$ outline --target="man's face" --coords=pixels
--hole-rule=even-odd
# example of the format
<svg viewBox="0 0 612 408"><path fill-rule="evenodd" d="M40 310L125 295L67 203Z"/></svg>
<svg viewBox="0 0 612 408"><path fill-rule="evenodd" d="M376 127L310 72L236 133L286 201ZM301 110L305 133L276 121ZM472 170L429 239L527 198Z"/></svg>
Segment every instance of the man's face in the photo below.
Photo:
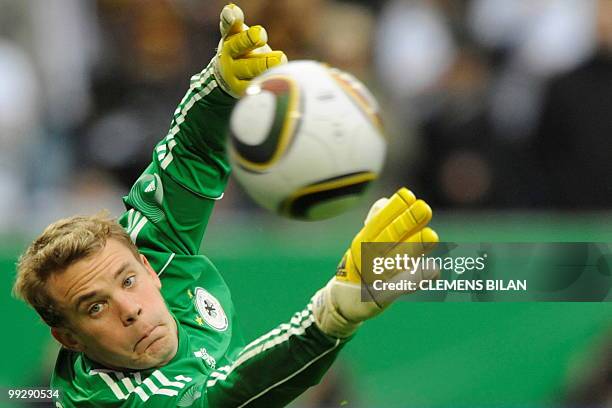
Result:
<svg viewBox="0 0 612 408"><path fill-rule="evenodd" d="M144 257L138 260L129 249L118 241L109 239L102 250L89 257L74 263L63 272L52 276L47 283L50 294L58 303L68 322L65 328L52 328L53 335L66 347L83 352L91 359L111 368L144 369L161 366L169 362L177 352L178 344L177 327L160 293L161 282Z"/></svg>

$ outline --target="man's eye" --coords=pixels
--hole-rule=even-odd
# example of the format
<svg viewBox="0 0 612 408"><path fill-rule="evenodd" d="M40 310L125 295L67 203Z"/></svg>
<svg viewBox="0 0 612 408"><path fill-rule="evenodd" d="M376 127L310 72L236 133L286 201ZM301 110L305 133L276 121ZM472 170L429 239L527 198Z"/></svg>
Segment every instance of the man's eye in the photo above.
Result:
<svg viewBox="0 0 612 408"><path fill-rule="evenodd" d="M103 306L102 303L95 303L97 304L93 304L88 310L88 314L92 316L97 314L101 312L103 310Z"/></svg>
<svg viewBox="0 0 612 408"><path fill-rule="evenodd" d="M131 276L127 278L126 278L123 283L123 286L126 288L132 287L135 283L135 276Z"/></svg>

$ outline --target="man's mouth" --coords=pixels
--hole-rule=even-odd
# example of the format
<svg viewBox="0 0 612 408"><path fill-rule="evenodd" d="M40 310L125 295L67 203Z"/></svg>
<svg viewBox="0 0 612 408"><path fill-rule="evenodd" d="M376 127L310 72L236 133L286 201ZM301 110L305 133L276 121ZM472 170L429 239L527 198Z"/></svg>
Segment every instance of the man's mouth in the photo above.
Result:
<svg viewBox="0 0 612 408"><path fill-rule="evenodd" d="M158 335L158 330L155 330L161 327L161 325L155 325L144 334L137 342L134 347L134 352L138 348L142 348L143 351L153 342L160 338L160 335Z"/></svg>

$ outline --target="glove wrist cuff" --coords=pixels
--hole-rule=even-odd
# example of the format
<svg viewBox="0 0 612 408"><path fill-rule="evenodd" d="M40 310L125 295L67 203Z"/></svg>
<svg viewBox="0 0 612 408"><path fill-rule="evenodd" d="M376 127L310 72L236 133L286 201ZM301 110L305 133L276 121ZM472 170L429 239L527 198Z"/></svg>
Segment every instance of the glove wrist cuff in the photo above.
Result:
<svg viewBox="0 0 612 408"><path fill-rule="evenodd" d="M317 326L321 331L330 336L337 338L345 338L349 337L358 329L361 324L349 321L341 314L333 303L330 291L330 283L317 292L312 298L313 312Z"/></svg>

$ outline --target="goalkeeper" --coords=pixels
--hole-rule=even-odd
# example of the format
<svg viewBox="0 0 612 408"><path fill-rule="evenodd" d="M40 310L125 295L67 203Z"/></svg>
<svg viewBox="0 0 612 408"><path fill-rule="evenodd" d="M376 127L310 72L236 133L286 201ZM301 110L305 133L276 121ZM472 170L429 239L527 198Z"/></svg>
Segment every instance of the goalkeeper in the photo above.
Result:
<svg viewBox="0 0 612 408"><path fill-rule="evenodd" d="M264 28L245 26L242 11L231 3L221 11L221 39L218 52L206 69L192 78L190 88L175 112L168 134L155 147L152 161L124 199L127 210L117 223L102 216L74 217L54 222L32 243L20 259L14 292L34 307L62 345L50 385L61 392L55 400L55 407L203 407L284 406L312 385L316 385L361 322L379 313L389 302L360 302L360 243L368 241L412 241L431 246L438 240L434 232L426 227L431 217L431 209L403 188L389 200L379 200L343 258L336 276L288 321L248 344L240 336L229 289L212 263L198 251L215 202L221 198L230 172L225 150L225 139L231 109L251 79L271 67L286 62L284 53L270 50Z"/></svg>

